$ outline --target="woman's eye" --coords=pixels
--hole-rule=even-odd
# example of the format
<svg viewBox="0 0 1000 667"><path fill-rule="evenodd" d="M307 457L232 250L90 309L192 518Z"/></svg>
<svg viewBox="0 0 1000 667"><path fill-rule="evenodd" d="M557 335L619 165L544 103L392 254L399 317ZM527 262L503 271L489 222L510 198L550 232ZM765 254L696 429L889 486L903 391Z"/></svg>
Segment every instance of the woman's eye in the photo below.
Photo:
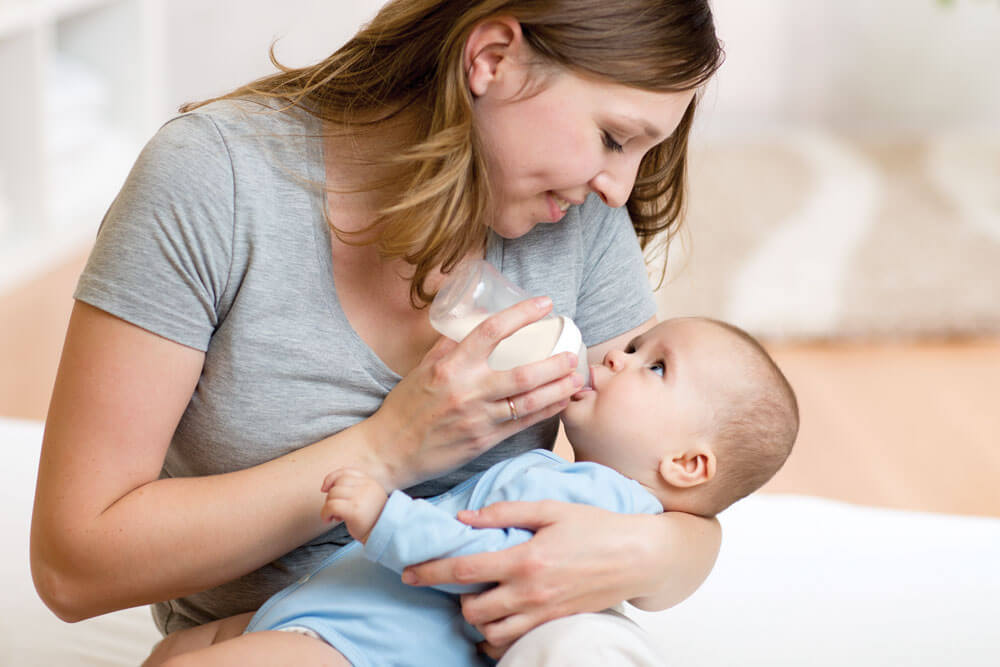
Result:
<svg viewBox="0 0 1000 667"><path fill-rule="evenodd" d="M649 369L661 377L663 377L665 373L665 364L662 362L655 362L649 366Z"/></svg>
<svg viewBox="0 0 1000 667"><path fill-rule="evenodd" d="M604 145L611 151L619 153L623 152L623 146L614 139L607 131L603 131L602 133Z"/></svg>

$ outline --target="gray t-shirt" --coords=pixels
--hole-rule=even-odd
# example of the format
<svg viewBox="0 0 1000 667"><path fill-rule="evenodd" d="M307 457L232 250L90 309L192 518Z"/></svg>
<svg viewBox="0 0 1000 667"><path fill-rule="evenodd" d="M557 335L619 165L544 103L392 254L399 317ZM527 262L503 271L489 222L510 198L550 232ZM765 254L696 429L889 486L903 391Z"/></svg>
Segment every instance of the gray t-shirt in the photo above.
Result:
<svg viewBox="0 0 1000 667"><path fill-rule="evenodd" d="M301 112L277 113L255 103L225 101L212 104L167 122L146 146L102 224L95 246L74 297L165 338L206 352L202 375L169 446L162 477L211 475L246 468L283 455L338 432L373 414L400 377L386 366L354 331L339 305L333 277L329 230L324 215L324 166L319 122ZM561 224L539 225L525 237L510 241L491 234L486 258L531 294L552 296L556 312L574 318L588 344L602 342L641 324L656 313L640 250L624 209L610 209L592 195L583 206L571 208ZM271 595L309 571L350 539L342 525L253 573L217 588L153 606L157 623L164 633L257 608ZM414 497L436 495L502 459L535 448L551 448L559 424L554 418L509 438L459 470L407 490Z"/></svg>

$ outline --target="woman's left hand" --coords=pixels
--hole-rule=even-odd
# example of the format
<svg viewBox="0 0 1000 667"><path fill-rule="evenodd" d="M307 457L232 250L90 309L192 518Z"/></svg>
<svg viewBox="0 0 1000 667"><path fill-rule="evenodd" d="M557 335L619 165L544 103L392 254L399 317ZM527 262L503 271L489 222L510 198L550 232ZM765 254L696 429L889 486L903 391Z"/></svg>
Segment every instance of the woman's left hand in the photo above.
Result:
<svg viewBox="0 0 1000 667"><path fill-rule="evenodd" d="M477 512L463 511L458 516L464 523L481 528L521 527L537 533L530 541L506 550L432 561L406 569L403 582L415 585L463 584L497 582L497 586L484 592L462 596L463 616L487 639L481 647L490 658L499 659L512 643L530 630L550 620L577 613L598 611L649 591L665 578L671 559L650 557L666 549L655 538L665 533L650 523L660 520L656 516L619 514L585 505L553 501L496 503Z"/></svg>

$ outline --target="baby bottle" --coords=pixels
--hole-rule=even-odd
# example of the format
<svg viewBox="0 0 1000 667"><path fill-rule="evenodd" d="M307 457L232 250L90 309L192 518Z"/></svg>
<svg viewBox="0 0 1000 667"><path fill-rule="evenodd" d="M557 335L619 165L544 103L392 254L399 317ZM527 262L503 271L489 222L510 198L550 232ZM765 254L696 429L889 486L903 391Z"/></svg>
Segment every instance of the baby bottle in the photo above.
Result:
<svg viewBox="0 0 1000 667"><path fill-rule="evenodd" d="M430 307L429 315L432 326L440 333L459 342L480 323L492 315L532 296L508 280L494 267L484 260L477 260L460 267L450 274L438 292ZM495 370L505 370L544 359L565 351L575 352L578 356L577 373L581 375L586 386L590 387L590 374L586 347L583 343L580 331L570 318L551 314L526 326L501 341L487 359L488 365Z"/></svg>

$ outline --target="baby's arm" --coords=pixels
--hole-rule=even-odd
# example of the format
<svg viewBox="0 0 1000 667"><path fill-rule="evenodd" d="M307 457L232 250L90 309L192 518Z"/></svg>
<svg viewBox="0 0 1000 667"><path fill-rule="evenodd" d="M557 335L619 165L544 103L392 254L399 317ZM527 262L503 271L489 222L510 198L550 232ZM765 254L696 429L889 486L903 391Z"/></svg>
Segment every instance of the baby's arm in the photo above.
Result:
<svg viewBox="0 0 1000 667"><path fill-rule="evenodd" d="M322 517L328 521L343 521L351 535L365 546L365 555L371 560L400 573L405 567L436 558L499 550L527 541L533 533L519 529L483 529L471 528L427 501L411 498L398 490L388 497L383 488L370 476L357 469L343 468L328 474L321 489L328 494L322 510ZM441 589L454 593L479 592L485 587L452 585Z"/></svg>
<svg viewBox="0 0 1000 667"><path fill-rule="evenodd" d="M399 573L406 567L434 559L505 549L527 541L533 532L517 528L474 528L462 523L449 513L425 500L412 498L399 490L391 494L365 544L364 553L367 558ZM471 585L449 584L435 587L444 591L457 594L479 592L489 587L481 584Z"/></svg>
<svg viewBox="0 0 1000 667"><path fill-rule="evenodd" d="M374 480L359 471L337 471L327 478L328 503L324 507L324 517L344 519L352 536L364 544L364 553L367 558L399 573L409 566L436 559L502 550L526 542L534 535L531 531L519 528L476 528L468 526L434 504L396 491L386 500L385 492ZM510 470L512 474L496 481L495 485L483 500L483 504L506 500L532 500L555 499L588 504L619 512L659 513L663 508L635 483L602 466L591 464L568 464L560 466ZM480 592L488 586L450 584L435 587L450 593ZM330 498L337 498L337 504L331 505ZM342 485L344 494L337 490Z"/></svg>

